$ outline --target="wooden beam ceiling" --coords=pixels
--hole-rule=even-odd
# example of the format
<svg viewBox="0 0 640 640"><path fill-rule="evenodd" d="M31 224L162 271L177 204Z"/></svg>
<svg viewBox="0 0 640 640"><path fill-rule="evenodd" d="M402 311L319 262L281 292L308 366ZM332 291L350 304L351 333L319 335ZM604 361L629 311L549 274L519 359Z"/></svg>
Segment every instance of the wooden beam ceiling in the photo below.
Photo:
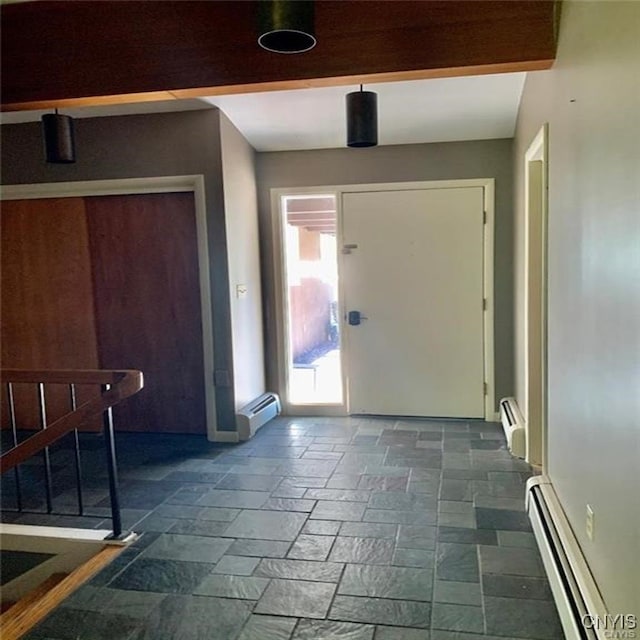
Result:
<svg viewBox="0 0 640 640"><path fill-rule="evenodd" d="M266 52L256 44L256 1L100 1L66 1L12 3L1 6L2 34L2 109L12 110L184 98L222 94L477 74L549 69L555 56L554 19L556 3L550 0L440 0L403 1L317 0L316 5L316 48L302 55L282 55Z"/></svg>

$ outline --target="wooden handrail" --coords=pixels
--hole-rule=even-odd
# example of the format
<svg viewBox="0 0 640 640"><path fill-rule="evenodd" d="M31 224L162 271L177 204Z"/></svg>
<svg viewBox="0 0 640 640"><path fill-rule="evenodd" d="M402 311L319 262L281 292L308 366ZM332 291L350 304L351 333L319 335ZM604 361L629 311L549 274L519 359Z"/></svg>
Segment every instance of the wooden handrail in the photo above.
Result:
<svg viewBox="0 0 640 640"><path fill-rule="evenodd" d="M7 452L0 457L0 470L3 474L52 444L59 439L80 426L88 419L103 412L117 404L124 399L133 395L143 388L143 374L136 370L50 370L46 371L28 370L1 370L0 381L4 383L83 384L110 385L109 389L105 391L98 397L90 400L77 407L75 411L68 413Z"/></svg>

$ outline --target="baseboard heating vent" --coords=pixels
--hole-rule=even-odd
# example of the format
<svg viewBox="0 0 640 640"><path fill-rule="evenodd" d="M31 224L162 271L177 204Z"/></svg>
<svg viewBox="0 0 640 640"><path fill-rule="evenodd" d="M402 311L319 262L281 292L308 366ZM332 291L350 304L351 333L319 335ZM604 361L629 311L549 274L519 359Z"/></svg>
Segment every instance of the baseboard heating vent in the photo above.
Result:
<svg viewBox="0 0 640 640"><path fill-rule="evenodd" d="M509 449L513 455L521 458L525 457L526 450L525 435L525 424L514 397L505 398L500 401L500 416Z"/></svg>
<svg viewBox="0 0 640 640"><path fill-rule="evenodd" d="M606 619L606 609L597 587L571 528L549 479L544 476L534 476L527 483L526 500L527 510L554 598L566 640L602 640L613 637L610 629L600 629L595 625L583 624L583 620Z"/></svg>
<svg viewBox="0 0 640 640"><path fill-rule="evenodd" d="M263 394L241 409L236 415L236 422L240 441L249 440L256 432L261 427L281 412L281 406L279 398L275 393L270 392Z"/></svg>

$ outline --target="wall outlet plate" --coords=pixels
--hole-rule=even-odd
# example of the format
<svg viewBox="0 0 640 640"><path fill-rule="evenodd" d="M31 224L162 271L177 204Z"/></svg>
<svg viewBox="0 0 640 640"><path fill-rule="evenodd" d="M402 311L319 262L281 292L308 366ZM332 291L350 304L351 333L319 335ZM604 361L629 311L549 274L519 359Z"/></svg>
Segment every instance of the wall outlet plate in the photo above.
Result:
<svg viewBox="0 0 640 640"><path fill-rule="evenodd" d="M594 512L590 505L586 504L586 533L589 540L594 540Z"/></svg>

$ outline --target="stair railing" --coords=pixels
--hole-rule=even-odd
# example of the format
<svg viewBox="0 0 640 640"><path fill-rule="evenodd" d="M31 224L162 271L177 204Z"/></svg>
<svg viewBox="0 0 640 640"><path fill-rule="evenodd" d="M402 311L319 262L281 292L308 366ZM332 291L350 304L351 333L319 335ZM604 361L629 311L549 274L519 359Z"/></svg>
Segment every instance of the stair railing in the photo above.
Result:
<svg viewBox="0 0 640 640"><path fill-rule="evenodd" d="M49 446L68 434L73 433L74 445L74 462L79 516L84 514L79 428L96 416L102 415L112 523L112 538L119 539L123 537L122 523L118 490L118 479L112 409L117 404L141 390L143 386L143 377L141 371L131 370L1 370L0 381L6 388L8 421L11 431L11 448L0 455L0 470L2 474L13 470L15 477L17 511L24 511L20 468L21 464L41 452L43 457L45 496L47 513L53 513L53 486ZM14 391L15 384L36 384L37 390L40 430L19 442L20 426L17 421ZM70 412L48 424L47 419L46 394L45 387L49 384L68 385ZM78 385L95 385L100 387L101 394L78 405L76 389Z"/></svg>

